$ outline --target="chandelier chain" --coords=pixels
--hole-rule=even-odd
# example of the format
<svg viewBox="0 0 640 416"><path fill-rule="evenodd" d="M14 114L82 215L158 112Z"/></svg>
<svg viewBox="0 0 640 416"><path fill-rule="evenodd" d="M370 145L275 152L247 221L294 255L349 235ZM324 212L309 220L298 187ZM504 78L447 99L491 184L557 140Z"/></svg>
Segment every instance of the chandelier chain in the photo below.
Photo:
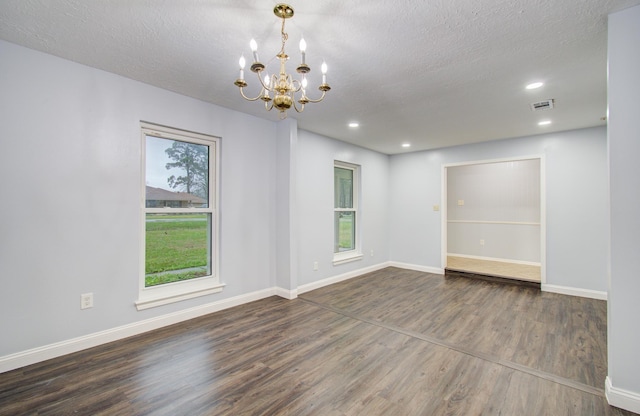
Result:
<svg viewBox="0 0 640 416"><path fill-rule="evenodd" d="M288 34L284 31L285 27L285 19L283 16L282 21L281 28L281 32L282 44L280 53L281 55L285 55L285 44L288 39Z"/></svg>

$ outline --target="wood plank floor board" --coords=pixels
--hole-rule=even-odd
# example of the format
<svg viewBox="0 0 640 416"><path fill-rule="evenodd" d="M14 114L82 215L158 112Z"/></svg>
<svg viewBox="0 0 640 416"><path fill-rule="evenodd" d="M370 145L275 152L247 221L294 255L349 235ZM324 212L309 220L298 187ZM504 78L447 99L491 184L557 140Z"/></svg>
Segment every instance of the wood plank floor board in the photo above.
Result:
<svg viewBox="0 0 640 416"><path fill-rule="evenodd" d="M429 285L429 291L407 290L411 287L420 287L425 274L403 272L405 283L396 287L385 285L381 290L380 274L373 273L358 279L368 279L371 292L378 289L378 296L370 296L376 302L367 302L366 298L362 298L360 304L351 306L341 299L349 296L348 292L341 293L340 284L303 295L304 299L312 299L322 304L342 306L344 310L365 318L374 319L455 343L509 360L551 372L563 377L577 377L580 382L599 387L603 386L606 370L606 331L593 332L593 328L606 328L606 302L592 299L584 299L544 292L526 287L506 285L474 280L474 290L464 290L464 286L470 283L465 278L451 278L439 279L440 285ZM581 342L579 349L592 351L588 354L590 361L582 365L578 361L577 349L573 347ZM402 298L400 303L412 307L389 308L387 303L396 298ZM581 333L590 335L592 343L583 344L588 335L576 336ZM423 315L429 315L427 320L415 318ZM477 336L483 333L491 335L487 337ZM578 309L582 311L580 316L576 313ZM420 302L411 300L419 297ZM378 297L386 297L381 302Z"/></svg>
<svg viewBox="0 0 640 416"><path fill-rule="evenodd" d="M606 302L557 295L549 296L533 289L389 268L307 293L292 301L273 297L226 310L141 335L0 374L0 415L38 414L43 415L329 415L629 415L633 414L608 406L602 390L606 373Z"/></svg>

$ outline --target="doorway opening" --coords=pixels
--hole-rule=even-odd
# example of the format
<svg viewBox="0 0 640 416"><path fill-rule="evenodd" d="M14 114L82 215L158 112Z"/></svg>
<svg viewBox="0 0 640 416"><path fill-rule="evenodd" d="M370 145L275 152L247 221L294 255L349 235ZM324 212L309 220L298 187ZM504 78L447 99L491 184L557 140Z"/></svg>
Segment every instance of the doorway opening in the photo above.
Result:
<svg viewBox="0 0 640 416"><path fill-rule="evenodd" d="M505 281L537 287L545 282L545 222L544 161L543 156L469 162L443 166L442 264L446 274Z"/></svg>

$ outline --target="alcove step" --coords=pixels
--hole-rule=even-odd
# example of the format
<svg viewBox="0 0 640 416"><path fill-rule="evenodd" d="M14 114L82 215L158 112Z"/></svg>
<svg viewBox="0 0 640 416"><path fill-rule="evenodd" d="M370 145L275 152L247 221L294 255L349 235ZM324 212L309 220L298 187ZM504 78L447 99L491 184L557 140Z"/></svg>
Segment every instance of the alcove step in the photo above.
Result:
<svg viewBox="0 0 640 416"><path fill-rule="evenodd" d="M523 280L516 278L501 276L475 272L445 268L445 277L456 277L469 278L487 281L497 283L515 285L540 289L541 287L540 282Z"/></svg>

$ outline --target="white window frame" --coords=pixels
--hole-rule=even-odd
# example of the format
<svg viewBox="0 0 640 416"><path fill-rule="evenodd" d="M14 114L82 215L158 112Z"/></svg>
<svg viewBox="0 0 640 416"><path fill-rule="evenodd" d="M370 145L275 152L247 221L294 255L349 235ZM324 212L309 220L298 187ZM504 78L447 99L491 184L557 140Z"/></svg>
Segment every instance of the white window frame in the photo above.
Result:
<svg viewBox="0 0 640 416"><path fill-rule="evenodd" d="M334 190L333 194L335 199L335 168L349 169L353 172L352 193L353 207L348 209L335 207L335 200L333 201L334 209L334 233L336 232L335 213L343 211L354 212L355 220L355 233L354 237L355 241L355 249L341 252L334 252L333 257L333 264L336 265L347 263L353 261L362 259L363 255L361 249L361 237L360 224L362 223L361 218L360 202L361 198L360 191L360 181L361 169L360 165L335 160L333 172L334 186ZM333 243L335 251L335 234Z"/></svg>
<svg viewBox="0 0 640 416"><path fill-rule="evenodd" d="M221 292L224 286L219 280L219 217L218 212L219 190L219 160L220 138L158 125L145 122L141 122L141 196L140 200L141 214L139 290L138 299L135 303L137 310L142 310L210 294ZM204 145L209 146L209 203L207 208L198 208L198 212L204 212L211 215L210 243L212 247L211 252L211 275L188 280L147 287L145 285L146 213L192 213L194 208L146 208L146 139L147 135L167 139Z"/></svg>

